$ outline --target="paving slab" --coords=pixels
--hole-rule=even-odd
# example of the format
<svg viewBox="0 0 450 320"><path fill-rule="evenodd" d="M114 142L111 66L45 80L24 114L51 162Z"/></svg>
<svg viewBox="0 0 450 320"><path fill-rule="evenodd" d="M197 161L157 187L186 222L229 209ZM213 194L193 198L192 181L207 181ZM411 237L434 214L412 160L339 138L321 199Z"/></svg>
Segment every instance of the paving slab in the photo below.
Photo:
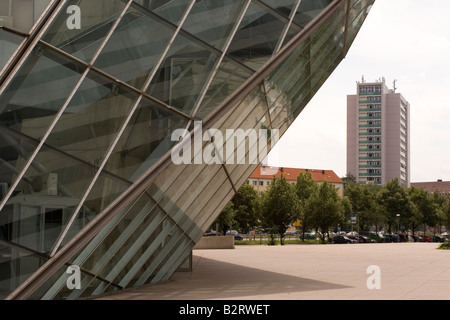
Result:
<svg viewBox="0 0 450 320"><path fill-rule="evenodd" d="M374 244L344 244L268 246L264 245L250 246L238 246L230 250L194 250L192 272L176 272L169 281L153 285L129 289L102 296L97 299L106 300L420 300L450 300L450 250L438 250L439 243L376 243Z"/></svg>

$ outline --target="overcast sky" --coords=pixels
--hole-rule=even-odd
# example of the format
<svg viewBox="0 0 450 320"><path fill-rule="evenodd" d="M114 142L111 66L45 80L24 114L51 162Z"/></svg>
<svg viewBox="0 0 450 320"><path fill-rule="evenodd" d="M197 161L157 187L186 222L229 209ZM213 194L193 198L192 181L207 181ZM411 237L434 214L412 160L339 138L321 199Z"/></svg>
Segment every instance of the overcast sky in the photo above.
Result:
<svg viewBox="0 0 450 320"><path fill-rule="evenodd" d="M275 151L278 155L269 157L269 165L290 167L333 170L341 177L346 175L346 98L348 94L356 94L356 83L363 75L368 82L384 77L389 88L393 88L393 81L397 80L397 92L401 93L411 105L411 182L443 180L450 180L450 69L450 0L376 0L368 17L346 57L281 139Z"/></svg>

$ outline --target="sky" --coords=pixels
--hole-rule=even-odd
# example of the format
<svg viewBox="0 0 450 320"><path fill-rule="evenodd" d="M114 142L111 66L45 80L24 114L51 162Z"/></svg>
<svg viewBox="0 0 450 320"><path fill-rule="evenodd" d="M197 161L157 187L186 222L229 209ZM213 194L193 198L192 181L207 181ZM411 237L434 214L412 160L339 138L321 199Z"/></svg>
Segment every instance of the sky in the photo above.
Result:
<svg viewBox="0 0 450 320"><path fill-rule="evenodd" d="M411 121L410 125L411 135L410 147L411 165L411 182L435 181L439 179L450 182L450 8L450 0L375 0L375 3L346 57L287 131L269 156L269 165L289 167L333 170L340 177L346 176L346 139L347 95L356 93L356 82L361 80L363 75L368 83L384 77L388 88L393 89L393 81L397 80L397 92L402 94L410 104Z"/></svg>

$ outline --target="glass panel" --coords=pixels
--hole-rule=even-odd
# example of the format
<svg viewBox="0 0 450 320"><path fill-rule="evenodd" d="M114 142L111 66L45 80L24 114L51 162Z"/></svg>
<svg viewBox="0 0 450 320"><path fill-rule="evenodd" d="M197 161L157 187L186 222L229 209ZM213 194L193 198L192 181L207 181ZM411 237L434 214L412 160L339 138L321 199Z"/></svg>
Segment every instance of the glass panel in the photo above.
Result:
<svg viewBox="0 0 450 320"><path fill-rule="evenodd" d="M0 29L0 72L11 57L22 41L23 37L16 35L5 30L1 28Z"/></svg>
<svg viewBox="0 0 450 320"><path fill-rule="evenodd" d="M2 242L0 245L0 299L4 299L22 284L25 280L42 266L47 261L43 258L33 254L17 250L8 246L8 242ZM0 227L6 227L0 222L3 225Z"/></svg>
<svg viewBox="0 0 450 320"><path fill-rule="evenodd" d="M315 17L334 0L302 0L298 9L297 8L297 13L294 19L295 23L302 27L304 27Z"/></svg>
<svg viewBox="0 0 450 320"><path fill-rule="evenodd" d="M163 265L164 261L178 249L183 245L182 242L186 239L182 235L181 230L169 220L167 219L163 221L161 231L157 236L150 246L148 246L142 256L136 256L140 259L130 269L129 275L126 279L133 275L131 285L142 285L151 281Z"/></svg>
<svg viewBox="0 0 450 320"><path fill-rule="evenodd" d="M135 0L136 3L138 3L154 13L173 23L174 24L178 24L188 6L190 1L182 0Z"/></svg>
<svg viewBox="0 0 450 320"><path fill-rule="evenodd" d="M98 214L102 211L131 185L130 183L113 175L106 173L102 173L97 179L93 187L69 229L61 244L62 247L79 232Z"/></svg>
<svg viewBox="0 0 450 320"><path fill-rule="evenodd" d="M151 84L148 90L148 93L161 101L178 109L187 114L191 114L205 85L219 58L219 54L211 52L210 50L190 40L180 33L176 38Z"/></svg>
<svg viewBox="0 0 450 320"><path fill-rule="evenodd" d="M239 67L234 63L230 62L227 58L224 58L219 67L203 99L198 111L194 116L198 119L204 119L214 111L221 103L244 83L252 74L247 70Z"/></svg>
<svg viewBox="0 0 450 320"><path fill-rule="evenodd" d="M37 139L43 136L57 113L63 105L78 81L83 68L43 47L37 47L33 52L15 76L0 98L0 127L4 128L0 133L5 138L2 142L2 159L10 163L14 168L9 168L16 172L20 172L28 159L30 152L19 140L23 139L21 134L11 139L12 131L25 134ZM0 183L12 184L13 180L2 180Z"/></svg>
<svg viewBox="0 0 450 320"><path fill-rule="evenodd" d="M95 166L99 166L106 152L117 135L125 120L137 99L137 95L129 90L117 84L118 83L91 71L83 82L48 138L46 143L68 154Z"/></svg>
<svg viewBox="0 0 450 320"><path fill-rule="evenodd" d="M0 125L5 126L33 137L38 138L44 134L55 115L61 108L80 78L84 68L58 55L53 51L42 46L38 46L33 51L25 63L15 76L5 91L0 97Z"/></svg>
<svg viewBox="0 0 450 320"><path fill-rule="evenodd" d="M187 119L149 100L143 99L139 107L134 114L111 155L104 169L129 181L135 181L169 150L176 143L171 140L171 136L174 130L179 129L184 129L188 123Z"/></svg>
<svg viewBox="0 0 450 320"><path fill-rule="evenodd" d="M8 192L11 185L16 179L28 159L36 148L38 143L35 141L18 134L7 128L0 126L0 198L2 201Z"/></svg>
<svg viewBox="0 0 450 320"><path fill-rule="evenodd" d="M228 54L255 70L258 70L274 53L287 21L283 21L279 18L270 13L264 7L251 3L241 24L228 50Z"/></svg>
<svg viewBox="0 0 450 320"><path fill-rule="evenodd" d="M48 5L52 1L50 0L0 0L0 25L15 29L24 33L28 33L33 25L37 21Z"/></svg>
<svg viewBox="0 0 450 320"><path fill-rule="evenodd" d="M135 5L128 10L127 14L123 17L119 25L96 61L95 66L137 88L141 88L148 77L150 72L155 66L174 33L175 29L166 26L145 10Z"/></svg>
<svg viewBox="0 0 450 320"><path fill-rule="evenodd" d="M231 155L225 159L225 167L232 181L235 186L240 186L242 182L241 179L247 179L248 176L243 176L249 167L255 167L264 160L271 149L271 131L267 129L270 127L267 101L262 86L258 86L236 107L226 115L226 119L221 126L223 128L238 128L244 130L248 135L243 140L233 137L225 141L227 152L231 152Z"/></svg>
<svg viewBox="0 0 450 320"><path fill-rule="evenodd" d="M264 3L268 5L282 14L286 17L288 18L290 15L295 5L298 1L299 0L260 0Z"/></svg>
<svg viewBox="0 0 450 320"><path fill-rule="evenodd" d="M215 47L220 50L224 50L224 44L229 37L234 26L241 13L244 8L247 1L243 0L223 0L219 1L215 0L205 0L201 1L197 1L191 10L183 26L183 29L191 33L210 45Z"/></svg>
<svg viewBox="0 0 450 320"><path fill-rule="evenodd" d="M13 207L19 216L11 222L14 227L21 229L20 233L22 237L18 240L20 244L43 253L49 254L62 229L68 222L93 176L96 172L96 168L89 166L64 155L48 147L43 147L36 157L31 165L5 205ZM23 229L24 222L28 219L35 219L29 223L27 229Z"/></svg>
<svg viewBox="0 0 450 320"><path fill-rule="evenodd" d="M89 257L83 265L83 267L96 274L112 281L129 262L137 252L142 252L141 246L150 238L154 240L156 234L161 231L159 227L165 216L163 212L156 207L154 202L148 196L144 194L139 199L105 238L102 242L104 245L97 248Z"/></svg>
<svg viewBox="0 0 450 320"><path fill-rule="evenodd" d="M126 1L116 0L68 0L43 37L43 40L68 53L86 62L90 62L94 54L98 49L102 41L124 9ZM79 25L75 24L79 21Z"/></svg>

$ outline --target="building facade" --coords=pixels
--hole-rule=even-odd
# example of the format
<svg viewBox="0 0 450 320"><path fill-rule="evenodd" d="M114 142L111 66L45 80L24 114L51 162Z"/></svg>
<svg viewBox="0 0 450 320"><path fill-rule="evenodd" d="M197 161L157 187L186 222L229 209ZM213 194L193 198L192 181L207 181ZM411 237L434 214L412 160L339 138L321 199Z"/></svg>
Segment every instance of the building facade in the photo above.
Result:
<svg viewBox="0 0 450 320"><path fill-rule="evenodd" d="M409 187L410 183L410 105L401 94L389 89L383 79L378 81L369 83L363 80L357 83L357 95L347 95L347 172L355 177L358 182L364 184L371 183L383 185L392 179L397 177L402 185Z"/></svg>
<svg viewBox="0 0 450 320"><path fill-rule="evenodd" d="M184 129L189 136L194 136L194 123L201 121L203 130L221 130L223 138L227 129L258 130L278 130L283 134L346 55L372 6L372 0L65 0L0 0L0 297L6 299L75 299L167 280L183 264L197 242L258 165L225 163L173 163L170 153L180 142L172 137L175 130ZM199 151L194 144L192 158L209 147L214 141L203 140ZM260 139L252 142L248 150L260 142L269 143Z"/></svg>
<svg viewBox="0 0 450 320"><path fill-rule="evenodd" d="M319 184L325 181L331 184L337 189L338 193L341 198L344 196L344 184L343 180L339 178L333 170L306 169L298 168L286 168L259 166L250 176L247 181L248 185L252 185L259 194L267 190L275 176L275 178L280 179L282 174L288 182L292 184L296 182L299 174L307 172L311 174L312 179Z"/></svg>
<svg viewBox="0 0 450 320"><path fill-rule="evenodd" d="M419 189L423 189L429 193L430 194L437 193L442 195L448 198L450 198L450 181L444 181L441 179L436 180L438 181L418 182L414 182L409 186Z"/></svg>

